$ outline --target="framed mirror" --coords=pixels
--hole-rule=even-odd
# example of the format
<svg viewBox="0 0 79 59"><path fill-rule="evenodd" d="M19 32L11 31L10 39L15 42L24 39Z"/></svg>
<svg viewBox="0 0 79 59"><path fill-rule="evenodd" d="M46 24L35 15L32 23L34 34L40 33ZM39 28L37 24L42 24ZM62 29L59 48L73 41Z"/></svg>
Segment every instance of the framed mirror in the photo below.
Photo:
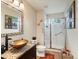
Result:
<svg viewBox="0 0 79 59"><path fill-rule="evenodd" d="M6 33L7 34L10 36L16 35L23 34L23 12L8 4L2 1L1 2L1 37L4 37Z"/></svg>

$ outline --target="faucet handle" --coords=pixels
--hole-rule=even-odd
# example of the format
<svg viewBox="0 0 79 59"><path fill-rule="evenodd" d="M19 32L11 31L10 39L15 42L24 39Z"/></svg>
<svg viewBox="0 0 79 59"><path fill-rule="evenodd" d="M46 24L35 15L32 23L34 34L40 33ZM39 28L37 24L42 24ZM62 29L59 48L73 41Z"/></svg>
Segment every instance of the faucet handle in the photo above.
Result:
<svg viewBox="0 0 79 59"><path fill-rule="evenodd" d="M8 38L8 40L12 40L12 38Z"/></svg>

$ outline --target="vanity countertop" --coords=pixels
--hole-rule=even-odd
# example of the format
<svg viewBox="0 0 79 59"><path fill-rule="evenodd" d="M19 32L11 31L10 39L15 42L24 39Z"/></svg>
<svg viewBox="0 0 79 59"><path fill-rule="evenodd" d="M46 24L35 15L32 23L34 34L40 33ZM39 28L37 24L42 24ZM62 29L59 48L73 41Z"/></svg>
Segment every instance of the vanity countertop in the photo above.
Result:
<svg viewBox="0 0 79 59"><path fill-rule="evenodd" d="M27 45L20 49L18 49L8 48L10 49L0 56L6 59L17 59L27 51L33 47L34 46L36 45L34 44L32 44L28 43Z"/></svg>

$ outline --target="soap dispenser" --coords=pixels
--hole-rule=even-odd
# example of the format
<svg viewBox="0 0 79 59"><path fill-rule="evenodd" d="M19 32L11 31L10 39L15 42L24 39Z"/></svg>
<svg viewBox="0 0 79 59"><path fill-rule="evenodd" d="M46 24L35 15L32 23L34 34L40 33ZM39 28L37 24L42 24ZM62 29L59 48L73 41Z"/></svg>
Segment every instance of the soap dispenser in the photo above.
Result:
<svg viewBox="0 0 79 59"><path fill-rule="evenodd" d="M32 44L36 44L36 37L32 37L32 41L31 42Z"/></svg>

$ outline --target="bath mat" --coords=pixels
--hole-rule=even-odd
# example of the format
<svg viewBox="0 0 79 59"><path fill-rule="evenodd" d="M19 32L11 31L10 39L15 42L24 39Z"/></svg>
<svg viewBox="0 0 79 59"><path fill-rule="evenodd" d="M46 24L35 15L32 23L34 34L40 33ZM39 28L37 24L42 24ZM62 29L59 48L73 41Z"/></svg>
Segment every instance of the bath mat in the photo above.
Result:
<svg viewBox="0 0 79 59"><path fill-rule="evenodd" d="M38 59L55 59L54 55L49 53L47 53L46 52L45 57L41 57Z"/></svg>

